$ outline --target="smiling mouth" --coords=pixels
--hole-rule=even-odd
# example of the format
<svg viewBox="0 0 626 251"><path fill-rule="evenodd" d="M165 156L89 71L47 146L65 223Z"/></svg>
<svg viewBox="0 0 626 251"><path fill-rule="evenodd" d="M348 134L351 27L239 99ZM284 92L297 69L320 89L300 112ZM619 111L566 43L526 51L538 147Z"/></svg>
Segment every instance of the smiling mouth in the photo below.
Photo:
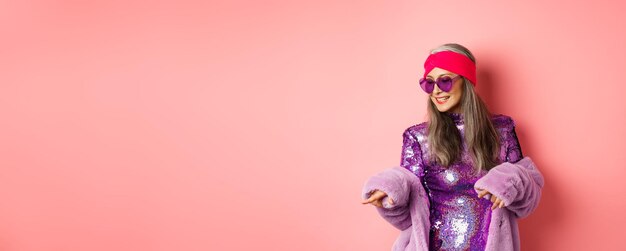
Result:
<svg viewBox="0 0 626 251"><path fill-rule="evenodd" d="M451 96L448 96L444 97L436 98L436 99L439 103L443 103L447 101L450 97Z"/></svg>

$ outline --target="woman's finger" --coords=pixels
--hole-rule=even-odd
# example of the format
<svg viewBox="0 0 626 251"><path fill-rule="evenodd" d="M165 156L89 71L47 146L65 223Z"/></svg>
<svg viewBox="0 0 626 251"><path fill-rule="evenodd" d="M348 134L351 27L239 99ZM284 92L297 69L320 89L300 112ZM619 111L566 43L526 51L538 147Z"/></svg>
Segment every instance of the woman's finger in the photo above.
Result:
<svg viewBox="0 0 626 251"><path fill-rule="evenodd" d="M370 195L370 197L362 202L364 204L370 203L374 201L378 200L382 198L387 195L384 192L377 190L375 192Z"/></svg>
<svg viewBox="0 0 626 251"><path fill-rule="evenodd" d="M362 201L362 204L366 204L371 203L377 199L373 196L370 196L370 197Z"/></svg>
<svg viewBox="0 0 626 251"><path fill-rule="evenodd" d="M497 198L493 201L492 208L492 210L496 209L498 206L500 202L500 200L501 199Z"/></svg>
<svg viewBox="0 0 626 251"><path fill-rule="evenodd" d="M479 189L480 191L478 193L478 198L481 198L487 194L488 194L490 193L486 190Z"/></svg>
<svg viewBox="0 0 626 251"><path fill-rule="evenodd" d="M504 201L501 201L499 207L502 208L504 207Z"/></svg>
<svg viewBox="0 0 626 251"><path fill-rule="evenodd" d="M376 198L379 199L383 198L384 197L388 195L384 192L379 190L378 189L375 193Z"/></svg>
<svg viewBox="0 0 626 251"><path fill-rule="evenodd" d="M373 205L377 207L381 207L381 208L383 207L381 202L379 201L381 200L377 200L371 203L373 204Z"/></svg>
<svg viewBox="0 0 626 251"><path fill-rule="evenodd" d="M370 197L362 201L362 204L367 204L369 203L375 206L379 207L383 207L383 206L382 202L384 198L389 196L384 192L379 190L375 190L370 196ZM390 196L388 199L388 203L391 205L395 204L393 200Z"/></svg>
<svg viewBox="0 0 626 251"><path fill-rule="evenodd" d="M490 199L492 203L495 203L495 200L498 198L494 195L492 193L490 197L492 197Z"/></svg>

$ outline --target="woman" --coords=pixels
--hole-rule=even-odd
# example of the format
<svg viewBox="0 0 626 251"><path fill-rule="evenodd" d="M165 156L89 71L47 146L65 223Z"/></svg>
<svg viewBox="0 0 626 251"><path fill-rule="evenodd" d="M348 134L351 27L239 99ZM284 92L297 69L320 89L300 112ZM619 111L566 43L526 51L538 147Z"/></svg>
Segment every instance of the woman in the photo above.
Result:
<svg viewBox="0 0 626 251"><path fill-rule="evenodd" d="M430 209L419 214L410 211L420 199L413 200L413 205L404 201L396 202L409 195L402 195L409 186L400 186L388 183L403 173L390 174L391 170L369 180L364 190L364 204L374 204L384 217L402 230L409 229L408 224L415 224L421 216L427 229L420 243L410 243L419 241L419 233L404 241L399 238L394 245L394 250L418 250L427 250L464 250L519 250L519 238L515 219L529 214L537 205L543 183L543 178L528 157L521 163L523 156L515 131L515 125L511 117L500 114L491 114L484 103L475 91L476 75L475 58L468 49L458 44L445 44L433 50L425 62L425 74L419 81L421 88L430 96L427 102L429 121L408 127L404 132L400 167L412 175L412 179L417 180L427 197L427 203L421 203ZM495 224L491 213L495 210L509 210L499 214ZM398 224L398 216L406 217L408 223ZM403 214L401 207L394 207L394 202L407 208ZM508 232L501 225L506 217ZM397 184L402 180L396 178Z"/></svg>

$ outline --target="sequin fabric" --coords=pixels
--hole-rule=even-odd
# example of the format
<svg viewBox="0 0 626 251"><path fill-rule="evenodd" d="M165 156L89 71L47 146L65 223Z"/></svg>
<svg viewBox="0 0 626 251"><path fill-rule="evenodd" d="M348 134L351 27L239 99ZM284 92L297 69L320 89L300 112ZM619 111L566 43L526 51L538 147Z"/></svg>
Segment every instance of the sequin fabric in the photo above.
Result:
<svg viewBox="0 0 626 251"><path fill-rule="evenodd" d="M423 185L429 197L430 203L430 235L429 250L484 250L485 248L491 214L491 201L484 198L478 198L473 186L476 181L488 172L484 170L474 174L471 158L463 141L463 145L461 159L452 164L449 168L428 161L427 122L408 127L403 134L403 143L401 161L401 166L413 172ZM496 113L492 118L493 123L500 136L500 160L516 163L523 157L515 131L514 121L508 116ZM444 113L453 119L462 136L464 135L463 115L456 113Z"/></svg>

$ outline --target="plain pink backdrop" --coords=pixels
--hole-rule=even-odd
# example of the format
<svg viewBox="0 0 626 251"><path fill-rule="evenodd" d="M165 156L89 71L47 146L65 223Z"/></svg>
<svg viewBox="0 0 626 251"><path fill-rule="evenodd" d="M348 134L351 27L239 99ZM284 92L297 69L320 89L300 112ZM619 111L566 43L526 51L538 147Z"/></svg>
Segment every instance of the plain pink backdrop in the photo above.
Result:
<svg viewBox="0 0 626 251"><path fill-rule="evenodd" d="M534 215L520 221L523 250L620 250L626 225L624 191L626 101L623 72L626 67L626 15L622 15L626 5L618 1L179 1L0 1L0 251L158 250L389 250L399 231L380 218L372 206L359 204L362 185L370 175L399 163L403 129L425 120L426 96L415 83L429 50L443 43L458 42L470 48L478 59L478 90L493 112L508 114L515 120L523 153L533 158L547 180L542 201Z"/></svg>

